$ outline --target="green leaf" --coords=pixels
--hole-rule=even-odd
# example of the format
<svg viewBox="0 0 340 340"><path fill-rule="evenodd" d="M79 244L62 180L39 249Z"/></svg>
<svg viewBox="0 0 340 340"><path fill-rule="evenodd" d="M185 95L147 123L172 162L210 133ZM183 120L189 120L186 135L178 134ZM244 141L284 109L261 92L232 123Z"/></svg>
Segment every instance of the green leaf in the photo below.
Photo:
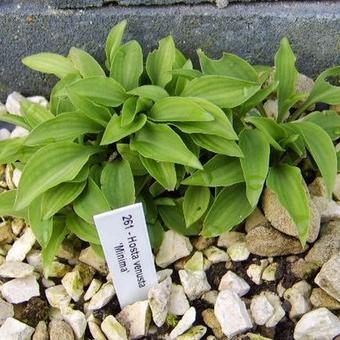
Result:
<svg viewBox="0 0 340 340"><path fill-rule="evenodd" d="M130 90L136 88L139 84L139 79L143 72L143 53L141 47L137 41L133 40L118 48L113 59L111 61L110 76L119 82L126 90Z"/></svg>
<svg viewBox="0 0 340 340"><path fill-rule="evenodd" d="M134 138L131 142L131 148L137 151L144 157L153 159L159 161L175 163L186 165L195 168L202 168L201 164L197 158L186 146L178 135L169 127L165 124L155 124L148 121L143 128L137 132Z"/></svg>
<svg viewBox="0 0 340 340"><path fill-rule="evenodd" d="M67 89L68 96L75 108L84 113L88 118L101 125L105 127L110 119L111 115L110 111L105 107L98 105L94 103L90 100L85 97L79 96L75 91L71 89Z"/></svg>
<svg viewBox="0 0 340 340"><path fill-rule="evenodd" d="M130 135L140 130L146 125L147 117L143 114L138 115L133 122L127 125L123 126L121 122L123 117L118 115L114 114L111 119L108 123L101 141L101 145L105 145L113 143L118 141L125 137Z"/></svg>
<svg viewBox="0 0 340 340"><path fill-rule="evenodd" d="M186 185L201 186L216 187L220 187L229 186L237 183L244 182L243 172L238 158L229 157L222 155L216 155L211 159L203 166L203 170L198 170L189 177L183 180L180 184Z"/></svg>
<svg viewBox="0 0 340 340"><path fill-rule="evenodd" d="M54 118L55 116L46 108L38 104L31 102L27 100L24 100L21 104L21 109L24 113L24 118L31 128L34 128L40 124L44 122Z"/></svg>
<svg viewBox="0 0 340 340"><path fill-rule="evenodd" d="M253 125L261 131L263 132L266 137L268 141L273 147L279 151L284 151L284 150L280 145L278 142L283 139L287 137L287 133L284 128L272 119L264 117L246 117L244 121Z"/></svg>
<svg viewBox="0 0 340 340"><path fill-rule="evenodd" d="M241 58L233 54L227 53L223 53L223 55L220 59L216 60L211 59L206 56L203 51L199 49L198 51L197 51L201 68L203 73L207 75L220 75L248 81L257 82L258 80L258 76L256 71L248 62Z"/></svg>
<svg viewBox="0 0 340 340"><path fill-rule="evenodd" d="M118 143L120 144L116 144L117 149L122 158L127 161L130 165L132 171L135 176L142 176L148 173L144 166L143 165L140 159L140 155L135 151L131 150L129 144L124 144Z"/></svg>
<svg viewBox="0 0 340 340"><path fill-rule="evenodd" d="M63 182L73 180L88 160L90 156L98 152L98 148L84 146L70 142L57 142L59 143L50 144L39 149L28 161L23 170L19 185L16 200L16 209L22 209L29 205L34 199L47 190Z"/></svg>
<svg viewBox="0 0 340 340"><path fill-rule="evenodd" d="M164 234L164 230L160 222L158 220L153 223L149 223L147 224L150 241L152 247L154 251L157 251L159 248L162 242Z"/></svg>
<svg viewBox="0 0 340 340"><path fill-rule="evenodd" d="M187 84L182 93L181 96L188 97L197 97L209 100L216 105L222 108L233 108L243 103L257 92L261 86L257 83L229 77L225 76L206 75L199 78L194 79Z"/></svg>
<svg viewBox="0 0 340 340"><path fill-rule="evenodd" d="M279 82L277 89L278 105L279 112L278 113L278 121L281 122L287 117L289 113L287 109L284 104L286 100L295 94L295 90L296 82L298 76L298 72L295 67L296 58L290 46L289 42L287 38L283 38L280 43L280 47L275 56L275 80Z"/></svg>
<svg viewBox="0 0 340 340"><path fill-rule="evenodd" d="M191 137L193 139L194 143L203 148L212 152L221 154L229 156L239 157L243 157L243 153L235 141L228 140L222 137L212 135L196 134L192 134Z"/></svg>
<svg viewBox="0 0 340 340"><path fill-rule="evenodd" d="M285 123L281 125L285 130L287 132L287 136L283 141L285 142L281 144L285 147L287 147L286 146L293 150L300 158L306 158L306 150L304 141L299 130L294 123ZM298 136L298 138L295 137Z"/></svg>
<svg viewBox="0 0 340 340"><path fill-rule="evenodd" d="M150 99L156 102L161 99L169 96L169 95L165 89L159 86L151 85L143 85L127 92L127 94L133 95Z"/></svg>
<svg viewBox="0 0 340 340"><path fill-rule="evenodd" d="M153 85L164 87L172 80L172 75L171 73L173 65L175 61L176 53L175 45L172 37L169 36L159 41L159 47L148 55L146 63L146 70L149 77Z"/></svg>
<svg viewBox="0 0 340 340"><path fill-rule="evenodd" d="M230 230L250 215L254 208L250 205L246 195L246 188L244 184L237 184L221 190L208 212L203 223L203 229L201 234L205 237L214 237L219 235L226 231Z"/></svg>
<svg viewBox="0 0 340 340"><path fill-rule="evenodd" d="M340 65L326 70L320 74L316 80L313 88L309 96L305 102L294 115L298 116L308 108L314 104L320 102L332 105L340 104L340 86L331 85L328 80L332 77L337 77L340 73Z"/></svg>
<svg viewBox="0 0 340 340"><path fill-rule="evenodd" d="M215 118L208 112L204 110L201 106L197 104L192 100L188 98L174 97L166 97L156 102L149 113L149 117L153 120L162 122L173 121L185 122L186 121L211 121Z"/></svg>
<svg viewBox="0 0 340 340"><path fill-rule="evenodd" d="M42 200L41 196L33 200L28 209L28 220L31 228L37 240L41 246L43 248L47 247L51 237L53 230L53 216L45 220L42 219Z"/></svg>
<svg viewBox="0 0 340 340"><path fill-rule="evenodd" d="M264 183L267 176L269 165L270 147L266 138L260 130L254 129L244 129L240 135L240 146L245 158L241 158L240 161L246 184L246 195L251 206L255 208L261 195Z"/></svg>
<svg viewBox="0 0 340 340"><path fill-rule="evenodd" d="M186 226L188 227L199 220L203 216L207 209L209 205L210 197L210 190L208 187L200 186L191 186L193 187L188 187L185 193L184 197L183 206L183 210Z"/></svg>
<svg viewBox="0 0 340 340"><path fill-rule="evenodd" d="M22 148L22 146L25 140L25 137L22 137L18 138L14 138L1 141L0 142L0 164L6 164L11 163L19 159L19 155L18 155Z"/></svg>
<svg viewBox="0 0 340 340"><path fill-rule="evenodd" d="M308 121L313 123L317 125L326 131L333 141L340 137L340 117L338 113L334 111L326 110L324 111L316 111L311 113L304 117L303 121ZM0 118L1 120L1 115Z"/></svg>
<svg viewBox="0 0 340 340"><path fill-rule="evenodd" d="M108 35L105 48L106 58L106 62L108 66L109 70L111 66L111 62L114 58L116 52L121 44L122 38L127 25L127 22L128 21L124 20L119 23L113 27Z"/></svg>
<svg viewBox="0 0 340 340"><path fill-rule="evenodd" d="M206 100L199 98L189 98L193 101L200 105L205 111L210 113L214 117L214 121L204 122L177 122L173 124L182 131L189 134L194 133L200 133L204 134L215 135L228 139L234 140L238 139L238 137L233 128L233 127L225 113L217 106Z"/></svg>
<svg viewBox="0 0 340 340"><path fill-rule="evenodd" d="M84 221L83 219L72 213L66 216L66 225L68 230L76 235L77 237L86 242L92 243L100 245L100 240L95 226Z"/></svg>
<svg viewBox="0 0 340 340"><path fill-rule="evenodd" d="M124 88L115 80L111 78L107 77L103 77L92 77L81 79L69 85L67 89L71 89L75 93L92 101L96 104L101 105L112 107L116 107L122 104L126 98L126 92Z"/></svg>
<svg viewBox="0 0 340 340"><path fill-rule="evenodd" d="M4 191L0 193L0 215L1 217L8 216L13 216L21 218L27 219L27 209L17 210L15 208L15 200L17 192L17 190L10 190L8 191Z"/></svg>
<svg viewBox="0 0 340 340"><path fill-rule="evenodd" d="M189 236L198 234L201 228L201 224L197 223L193 224L187 228L183 212L182 203L181 201L177 201L175 206L161 205L157 207L162 220L165 226L183 235Z"/></svg>
<svg viewBox="0 0 340 340"><path fill-rule="evenodd" d="M24 118L25 117L5 113L7 114L0 114L0 122L5 122L18 126L20 126L28 130L31 130L31 127L29 126Z"/></svg>
<svg viewBox="0 0 340 340"><path fill-rule="evenodd" d="M104 71L99 64L90 54L85 51L84 50L73 47L71 47L68 57L71 61L76 69L78 70L82 77L86 78L89 77L101 76L105 77L105 73Z"/></svg>
<svg viewBox="0 0 340 340"><path fill-rule="evenodd" d="M271 168L267 180L267 184L270 190L277 194L279 200L282 205L287 211L296 225L299 237L302 245L305 245L309 230L310 214L310 210L308 200L308 196L305 184L299 168L287 165L288 164L283 164Z"/></svg>
<svg viewBox="0 0 340 340"><path fill-rule="evenodd" d="M86 187L80 196L74 201L73 206L74 210L76 214L87 222L93 225L93 216L110 210L110 206L104 194L97 185L91 177L89 177L88 182Z"/></svg>
<svg viewBox="0 0 340 340"><path fill-rule="evenodd" d="M61 209L74 201L81 193L85 187L86 182L71 182L67 183L62 183L57 186L52 188L48 190L42 195L41 204L41 219L46 220L50 218L54 215Z"/></svg>
<svg viewBox="0 0 340 340"><path fill-rule="evenodd" d="M132 123L135 118L136 114L137 114L136 110L137 100L139 100L135 97L129 97L124 103L121 112L121 126L124 127Z"/></svg>
<svg viewBox="0 0 340 340"><path fill-rule="evenodd" d="M327 133L320 127L313 123L309 122L297 122L296 125L299 129L303 137L306 146L308 150L311 154L319 169L324 179L327 189L329 196L332 194L334 187L336 179L337 171L337 161L336 152L331 139Z"/></svg>
<svg viewBox="0 0 340 340"><path fill-rule="evenodd" d="M63 56L57 54L51 53L39 53L23 58L22 63L30 68L43 73L52 74L56 75L59 78L63 78L70 74L77 74L78 72L69 59Z"/></svg>
<svg viewBox="0 0 340 340"><path fill-rule="evenodd" d="M135 203L135 193L134 180L132 172L128 161L124 160L115 160L111 163L107 163L104 168L102 172L101 179L101 185L102 191L110 205L114 209L118 208Z"/></svg>
<svg viewBox="0 0 340 340"><path fill-rule="evenodd" d="M202 74L200 71L191 69L186 69L183 68L179 69L174 69L170 72L174 75L179 76L185 78L189 80L191 80L198 77L202 76Z"/></svg>
<svg viewBox="0 0 340 340"><path fill-rule="evenodd" d="M43 249L41 253L44 270L44 276L47 277L49 276L49 269L52 262L58 251L60 246L67 234L67 229L65 225L65 219L60 217L58 218L54 218L53 223L53 230L48 245Z"/></svg>
<svg viewBox="0 0 340 340"><path fill-rule="evenodd" d="M141 157L141 161L143 165L147 170L151 176L157 180L166 190L170 191L174 190L176 185L177 181L176 171L174 163L164 162L158 162L152 159Z"/></svg>
<svg viewBox="0 0 340 340"><path fill-rule="evenodd" d="M69 113L63 113L41 124L34 129L27 137L25 141L25 145L36 145L66 140L70 140L71 141L80 136L89 133L97 133L101 131L103 127L85 116L84 113L78 112L71 112Z"/></svg>

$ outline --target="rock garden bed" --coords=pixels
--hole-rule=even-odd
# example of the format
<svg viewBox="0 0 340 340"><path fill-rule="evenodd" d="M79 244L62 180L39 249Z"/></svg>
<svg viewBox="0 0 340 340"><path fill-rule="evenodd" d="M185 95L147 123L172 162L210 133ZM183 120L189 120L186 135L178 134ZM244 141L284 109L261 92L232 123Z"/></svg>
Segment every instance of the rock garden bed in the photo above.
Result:
<svg viewBox="0 0 340 340"><path fill-rule="evenodd" d="M340 179L337 174L336 153L340 127L340 93L337 76L340 72L338 68L327 69L316 81L296 72L294 56L287 40L283 39L275 60L275 68L251 65L236 56L227 54L215 62L199 50L201 71L194 70L190 62L176 50L170 37L162 39L158 49L150 54L144 70L143 57L136 42L120 45L126 23L122 22L111 31L106 47L107 62L111 77L86 53L73 48L67 58L50 54L41 54L23 59L24 63L34 69L55 74L61 79L52 92L49 102L42 96L26 97L12 92L0 109L0 120L17 125L13 130L0 130L0 269L0 339L111 339L172 339L323 340L340 339ZM158 282L149 291L147 297L121 309L92 218L96 214L136 202L143 203L156 265Z"/></svg>

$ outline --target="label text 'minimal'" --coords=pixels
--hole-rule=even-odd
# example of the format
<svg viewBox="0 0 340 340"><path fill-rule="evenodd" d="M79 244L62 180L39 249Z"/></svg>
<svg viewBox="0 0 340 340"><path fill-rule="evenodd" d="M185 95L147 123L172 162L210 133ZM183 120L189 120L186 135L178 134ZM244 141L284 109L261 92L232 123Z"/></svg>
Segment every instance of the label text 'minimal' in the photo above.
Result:
<svg viewBox="0 0 340 340"><path fill-rule="evenodd" d="M127 266L125 256L125 251L123 243L121 242L120 244L114 247L115 251L119 266L120 270L120 272L127 272Z"/></svg>

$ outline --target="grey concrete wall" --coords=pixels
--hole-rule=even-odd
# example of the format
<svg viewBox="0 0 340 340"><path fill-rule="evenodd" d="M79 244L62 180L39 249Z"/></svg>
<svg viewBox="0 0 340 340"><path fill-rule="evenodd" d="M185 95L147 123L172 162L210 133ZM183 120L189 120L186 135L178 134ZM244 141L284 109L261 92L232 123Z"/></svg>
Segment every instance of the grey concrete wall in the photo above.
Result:
<svg viewBox="0 0 340 340"><path fill-rule="evenodd" d="M66 54L71 46L83 48L103 62L103 48L106 36L112 26L123 19L127 19L129 23L127 39L137 39L142 44L145 53L156 46L158 40L171 33L180 49L196 61L195 50L200 46L209 56L218 57L224 51L236 53L254 63L271 63L280 40L284 36L288 36L298 57L298 66L301 71L312 76L326 68L340 63L340 3L336 1L304 2L292 2L233 4L221 10L212 5L201 5L191 6L183 5L160 7L135 7L107 6L103 8L92 8L84 10L56 10L39 0L28 3L27 1L6 1L0 3L0 101L6 94L15 89L25 94L47 94L55 80L53 76L42 75L23 66L20 61L23 56L43 51L50 51Z"/></svg>

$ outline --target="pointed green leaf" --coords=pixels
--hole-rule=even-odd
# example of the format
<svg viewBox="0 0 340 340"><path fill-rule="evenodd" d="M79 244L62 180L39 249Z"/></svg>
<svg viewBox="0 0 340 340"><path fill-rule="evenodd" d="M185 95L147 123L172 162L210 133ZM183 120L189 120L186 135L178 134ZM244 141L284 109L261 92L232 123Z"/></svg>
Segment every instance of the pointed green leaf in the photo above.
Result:
<svg viewBox="0 0 340 340"><path fill-rule="evenodd" d="M84 113L78 112L71 112L69 113L63 113L41 124L34 129L28 136L25 141L25 145L36 145L66 140L70 140L71 141L80 136L89 133L97 133L101 131L103 127L85 116Z"/></svg>
<svg viewBox="0 0 340 340"><path fill-rule="evenodd" d="M219 235L226 231L230 230L241 222L250 215L254 208L249 203L246 194L246 188L244 184L237 184L232 186L222 189L209 210L204 220L202 234L205 237L214 237Z"/></svg>
<svg viewBox="0 0 340 340"><path fill-rule="evenodd" d="M244 155L240 160L246 184L246 195L251 206L255 207L257 204L262 192L263 186L267 176L269 165L270 147L266 138L260 130L254 129L246 129L241 132L239 141L241 149Z"/></svg>
<svg viewBox="0 0 340 340"><path fill-rule="evenodd" d="M147 121L147 117L143 114L138 115L133 122L127 125L123 126L121 122L123 116L119 116L114 114L108 124L105 131L101 141L101 145L105 145L113 143L118 141L125 137L130 135L138 131L143 128Z"/></svg>
<svg viewBox="0 0 340 340"><path fill-rule="evenodd" d="M30 68L43 73L52 74L56 75L59 78L63 78L70 74L77 74L78 72L76 68L75 68L70 60L63 56L57 54L51 53L39 53L23 58L22 63Z"/></svg>
<svg viewBox="0 0 340 340"><path fill-rule="evenodd" d="M158 220L153 223L149 223L147 224L149 237L150 238L150 242L153 250L156 251L158 250L162 242L164 233L164 230L160 222Z"/></svg>
<svg viewBox="0 0 340 340"><path fill-rule="evenodd" d="M270 190L277 194L279 200L282 205L288 212L294 222L295 222L300 240L303 245L305 245L309 230L310 214L310 210L308 200L308 195L304 181L299 168L287 165L287 163L271 168L268 175L267 184Z"/></svg>
<svg viewBox="0 0 340 340"><path fill-rule="evenodd" d="M209 205L210 197L210 189L207 187L195 186L191 186L187 188L184 196L183 207L183 211L186 224L187 227L191 226L191 225L199 220L203 216L207 209Z"/></svg>
<svg viewBox="0 0 340 340"><path fill-rule="evenodd" d="M25 137L21 137L19 138L13 138L1 141L0 142L0 164L6 164L11 163L17 160L18 160L19 156L18 154L21 150L24 142L25 141Z"/></svg>
<svg viewBox="0 0 340 340"><path fill-rule="evenodd" d="M20 126L28 130L31 130L31 127L29 126L24 118L24 117L6 113L4 114L0 114L0 122L5 122L18 126Z"/></svg>
<svg viewBox="0 0 340 340"><path fill-rule="evenodd" d="M298 72L295 67L296 58L290 46L289 42L287 38L283 38L280 43L280 47L275 56L275 80L279 82L277 89L278 105L279 110L278 115L278 121L281 122L290 114L285 103L287 100L295 94L295 90L296 82L298 76Z"/></svg>
<svg viewBox="0 0 340 340"><path fill-rule="evenodd" d="M137 97L129 97L124 103L121 112L121 125L124 127L132 123L137 113L136 111L137 101L138 101Z"/></svg>
<svg viewBox="0 0 340 340"><path fill-rule="evenodd" d="M211 135L195 134L190 135L194 142L196 144L203 148L212 152L221 154L229 156L239 157L243 157L243 153L235 141L228 140L222 137Z"/></svg>
<svg viewBox="0 0 340 340"><path fill-rule="evenodd" d="M129 144L124 144L118 143L120 144L116 144L117 148L118 151L122 158L127 161L130 165L132 171L135 176L142 176L148 173L144 166L143 165L140 159L140 155L135 151L131 150Z"/></svg>
<svg viewBox="0 0 340 340"><path fill-rule="evenodd" d="M299 129L303 137L306 146L308 150L311 154L319 169L324 179L327 189L329 196L332 194L334 187L336 179L337 171L337 161L336 152L331 139L327 133L320 127L313 123L309 122L299 122L295 124Z"/></svg>
<svg viewBox="0 0 340 340"><path fill-rule="evenodd" d="M17 190L11 190L7 191L4 191L0 193L0 215L1 217L8 216L13 216L21 218L27 219L27 209L20 210L16 210L15 207L15 200L17 192Z"/></svg>
<svg viewBox="0 0 340 340"><path fill-rule="evenodd" d="M114 58L115 54L121 43L123 36L125 30L127 25L127 22L128 21L124 20L119 23L113 27L108 35L106 42L105 50L106 56L106 60L108 67L110 70L111 62Z"/></svg>
<svg viewBox="0 0 340 340"><path fill-rule="evenodd" d="M241 58L233 54L227 53L223 53L223 55L220 59L216 60L211 59L206 56L203 51L199 49L197 52L199 59L201 68L203 73L207 75L221 75L243 80L257 82L258 80L258 76L256 71L248 62Z"/></svg>
<svg viewBox="0 0 340 340"><path fill-rule="evenodd" d="M146 63L146 70L149 77L153 85L164 87L171 81L172 77L171 71L175 61L176 53L175 45L172 37L169 36L159 41L159 47L148 55Z"/></svg>
<svg viewBox="0 0 340 340"><path fill-rule="evenodd" d="M100 240L95 226L84 221L83 219L72 213L71 213L67 215L66 220L66 225L68 230L76 235L77 237L86 242L92 243L100 245Z"/></svg>
<svg viewBox="0 0 340 340"><path fill-rule="evenodd" d="M110 210L110 206L104 194L97 185L91 177L89 177L87 186L79 197L74 201L73 206L75 213L80 217L90 224L94 224L93 216Z"/></svg>
<svg viewBox="0 0 340 340"><path fill-rule="evenodd" d="M195 155L190 151L188 149L181 139L171 128L164 124L155 124L148 121L143 128L137 132L134 138L131 142L131 147L138 152L144 157L153 159L159 161L175 163L186 165L199 169L202 168L201 164Z"/></svg>
<svg viewBox="0 0 340 340"><path fill-rule="evenodd" d="M42 200L41 196L32 201L28 209L28 220L31 228L37 240L41 246L43 248L47 247L52 234L53 228L53 216L45 220L42 219L42 208L41 206Z"/></svg>
<svg viewBox="0 0 340 340"><path fill-rule="evenodd" d="M204 110L201 106L197 104L192 100L188 98L174 97L166 97L156 102L149 113L149 117L153 120L162 122L171 121L177 121L182 122L191 121L211 121L215 118L208 112Z"/></svg>
<svg viewBox="0 0 340 340"><path fill-rule="evenodd" d="M255 82L251 82L224 76L207 75L194 79L187 84L182 93L181 96L188 97L197 97L209 100L216 105L222 108L233 108L243 103L260 89L261 85Z"/></svg>
<svg viewBox="0 0 340 340"><path fill-rule="evenodd" d="M125 160L115 160L111 163L106 164L102 172L101 179L101 187L104 194L112 209L118 208L135 203L135 193L134 180L129 163Z"/></svg>
<svg viewBox="0 0 340 340"><path fill-rule="evenodd" d="M26 100L22 102L21 103L21 109L24 113L24 118L31 128L34 128L40 124L44 122L54 118L55 116L46 108L38 104Z"/></svg>
<svg viewBox="0 0 340 340"><path fill-rule="evenodd" d="M198 170L189 177L184 180L180 183L184 185L201 186L216 187L225 186L229 186L237 183L244 182L243 172L238 158L230 157L222 155L216 155L211 159L203 166L203 170Z"/></svg>
<svg viewBox="0 0 340 340"><path fill-rule="evenodd" d="M92 77L81 79L69 85L67 89L71 89L75 93L92 101L96 104L105 106L114 107L120 106L126 98L126 92L124 88L115 80L111 78L107 77L103 77Z"/></svg>
<svg viewBox="0 0 340 340"><path fill-rule="evenodd" d="M169 96L169 95L165 89L159 86L151 85L144 85L133 89L129 91L128 94L129 94L150 99L156 102L161 99Z"/></svg>
<svg viewBox="0 0 340 340"><path fill-rule="evenodd" d="M126 90L130 90L136 88L139 84L139 79L143 72L143 53L141 47L137 41L134 40L129 42L118 48L113 59L111 60L110 77L118 81Z"/></svg>
<svg viewBox="0 0 340 340"><path fill-rule="evenodd" d="M50 218L55 214L61 209L74 201L81 193L85 187L86 182L71 182L67 183L62 183L57 186L52 188L48 190L42 195L41 204L41 219L46 220Z"/></svg>
<svg viewBox="0 0 340 340"><path fill-rule="evenodd" d="M39 149L29 160L25 166L19 184L16 200L16 209L21 209L27 206L38 196L49 189L63 182L73 180L88 160L90 156L98 152L98 148L84 146L70 142L57 142L59 143L50 144Z"/></svg>
<svg viewBox="0 0 340 340"><path fill-rule="evenodd" d="M105 73L104 71L99 64L90 54L85 51L84 50L73 47L71 47L68 57L71 61L75 68L78 70L82 77L86 78L89 77L101 76L105 77Z"/></svg>
<svg viewBox="0 0 340 340"><path fill-rule="evenodd" d="M176 185L177 181L176 171L174 163L164 162L159 162L152 159L140 156L143 165L147 170L151 176L157 180L166 190L170 191L174 190Z"/></svg>

